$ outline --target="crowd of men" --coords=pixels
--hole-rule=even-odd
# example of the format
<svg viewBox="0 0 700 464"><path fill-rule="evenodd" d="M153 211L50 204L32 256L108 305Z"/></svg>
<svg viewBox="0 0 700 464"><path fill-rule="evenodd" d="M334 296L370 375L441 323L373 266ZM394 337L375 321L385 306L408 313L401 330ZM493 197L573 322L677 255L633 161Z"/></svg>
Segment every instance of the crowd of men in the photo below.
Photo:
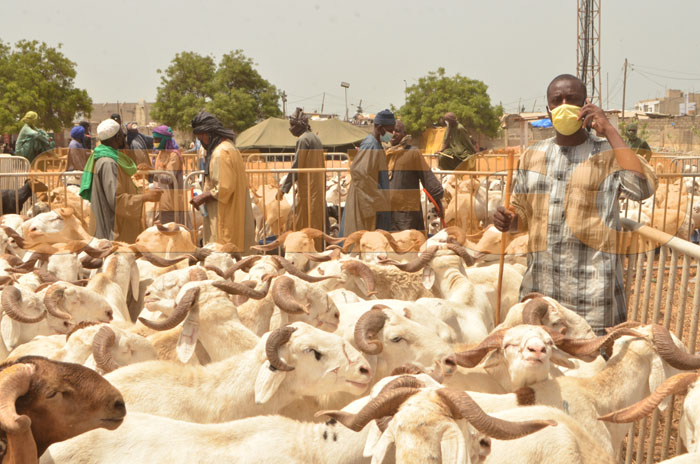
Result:
<svg viewBox="0 0 700 464"><path fill-rule="evenodd" d="M627 125L628 146L600 108L587 101L585 85L573 75L559 75L547 86L547 111L553 124L556 136L531 146L522 154L513 186L513 201L509 209L500 207L494 218L495 227L504 232L529 232L528 263L521 290L522 294L537 292L552 297L581 314L597 332L625 320L626 308L620 256L616 252L620 220L616 204L622 191L630 199L641 201L654 193L657 180L648 162L651 152L648 145L637 136L637 125ZM118 114L98 124L95 144L86 126L77 124L71 131L68 160L68 170L80 171L80 196L91 202L94 237L132 242L141 231L143 203L159 202L158 220L191 226L180 203L184 163L171 129L165 125L155 128L150 137L139 133L137 124L123 125ZM359 230L425 230L421 204L421 187L442 216L443 188L403 125L390 110L377 113L371 133L362 141L350 165L350 187L340 221L341 237ZM226 244L245 254L255 242L254 222L245 164L235 145L235 134L211 114L203 110L191 121L192 131L203 149L203 191L189 202L203 214L203 242ZM328 230L325 206L325 173L321 169L290 174L280 188L278 200L296 184L296 206L291 225L296 231L308 227ZM446 132L439 154L439 168L446 170L475 170L475 148L468 132L453 112L445 113ZM324 144L312 131L307 117L299 107L289 119L291 133L297 138L293 169L325 168ZM40 153L51 147L51 139L37 127L37 113L27 112L15 151L31 161ZM132 178L139 169L173 173L152 176L153 187L143 192L138 189ZM147 153L158 152L153 163Z"/></svg>

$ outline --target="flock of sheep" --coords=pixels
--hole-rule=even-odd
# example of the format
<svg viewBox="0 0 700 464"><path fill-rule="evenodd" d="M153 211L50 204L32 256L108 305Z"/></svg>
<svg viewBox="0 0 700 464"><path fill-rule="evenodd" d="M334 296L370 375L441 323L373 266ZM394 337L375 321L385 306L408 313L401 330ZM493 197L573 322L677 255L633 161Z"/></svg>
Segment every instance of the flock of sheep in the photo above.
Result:
<svg viewBox="0 0 700 464"><path fill-rule="evenodd" d="M700 386L695 388L700 360L663 326L626 323L597 338L584 319L552 299L535 293L519 301L527 236L511 241L504 271L500 321L496 321L498 266L485 259L500 247L500 235L490 228L478 237L468 236L462 223L441 230L427 240L418 232L359 231L342 240L313 229L284 233L273 243L256 248L261 254L242 258L224 246L195 247L187 230L176 224L154 225L142 233L134 245L90 239L73 208L65 207L27 217L14 214L0 215L0 356L5 363L0 371L0 452L4 463L135 463L139 462L344 463L617 463L630 423L666 406L666 396L689 389L679 429L687 452L664 463L700 463ZM480 223L487 222L491 194L481 200ZM489 184L487 191L497 192L502 186ZM456 202L454 218L463 217ZM263 254L281 249L281 255Z"/></svg>

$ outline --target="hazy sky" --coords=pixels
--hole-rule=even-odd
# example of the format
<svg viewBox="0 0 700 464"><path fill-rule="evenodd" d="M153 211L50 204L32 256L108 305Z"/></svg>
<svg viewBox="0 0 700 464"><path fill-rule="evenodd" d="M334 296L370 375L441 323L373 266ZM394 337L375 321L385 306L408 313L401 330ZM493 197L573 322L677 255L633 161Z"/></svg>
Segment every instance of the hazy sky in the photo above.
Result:
<svg viewBox="0 0 700 464"><path fill-rule="evenodd" d="M553 76L565 72L576 73L577 0L465 0L451 1L377 0L255 1L247 2L214 0L198 2L148 0L106 1L4 0L0 17L0 40L13 43L21 39L35 39L55 46L62 42L64 54L77 63L76 87L85 88L95 102L153 100L161 78L155 70L166 68L176 52L189 51L213 55L217 60L229 50L240 49L257 63L260 74L288 94L288 112L298 105L309 111L321 109L322 93L326 91L325 112L346 112L341 81L349 82L350 115L361 98L365 111L375 112L393 104L400 107L404 100L404 80L410 85L429 72L443 66L449 75L460 74L486 82L493 103L502 102L507 112L515 112L519 101L529 110L544 108L544 89ZM667 87L700 92L699 34L700 0L602 0L602 74L604 107L609 83L609 107L621 108L623 63L626 56L633 67L628 71L627 108L631 108L637 100L663 96Z"/></svg>

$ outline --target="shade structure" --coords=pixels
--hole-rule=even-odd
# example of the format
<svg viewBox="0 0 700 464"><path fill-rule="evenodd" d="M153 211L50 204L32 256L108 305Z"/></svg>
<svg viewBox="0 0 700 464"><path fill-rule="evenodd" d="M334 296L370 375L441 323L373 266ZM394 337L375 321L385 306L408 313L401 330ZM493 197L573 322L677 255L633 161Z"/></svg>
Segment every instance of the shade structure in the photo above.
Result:
<svg viewBox="0 0 700 464"><path fill-rule="evenodd" d="M289 120L280 118L269 118L238 134L235 145L242 150L256 149L265 150L295 150L297 138L292 135L289 130ZM335 119L310 121L312 131L319 137L325 149L335 149L352 146L358 144L368 135L369 131L360 128L351 124Z"/></svg>

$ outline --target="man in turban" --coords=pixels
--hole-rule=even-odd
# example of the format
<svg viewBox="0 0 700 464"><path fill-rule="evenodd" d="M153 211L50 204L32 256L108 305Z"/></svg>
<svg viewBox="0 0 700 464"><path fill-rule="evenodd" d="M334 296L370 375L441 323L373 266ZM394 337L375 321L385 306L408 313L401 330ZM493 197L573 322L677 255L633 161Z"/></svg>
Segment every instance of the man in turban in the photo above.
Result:
<svg viewBox="0 0 700 464"><path fill-rule="evenodd" d="M325 205L324 201L325 191L325 175L322 171L313 173L290 173L286 178L281 188L280 194L289 192L293 184L297 180L297 196L298 200L296 203L293 230L300 230L307 227L311 227L323 231L325 227ZM311 130L308 118L298 107L290 119L290 132L298 139L296 145L296 155L292 165L292 169L317 168L325 168L323 145L321 141Z"/></svg>
<svg viewBox="0 0 700 464"><path fill-rule="evenodd" d="M387 109L378 113L374 120L373 132L362 141L357 154L353 160L350 168L351 182L346 202L339 235L347 236L356 231L381 229L389 231L391 226L391 214L388 196L389 183L387 161L382 142L388 143L393 136L396 120L392 112Z"/></svg>
<svg viewBox="0 0 700 464"><path fill-rule="evenodd" d="M233 244L239 252L247 253L254 242L255 226L248 188L248 182L244 163L239 152L234 145L235 134L232 130L226 129L216 117L205 111L201 111L192 121L193 132L206 151L204 159L205 183L203 193L192 198L190 203L198 208L202 205L206 206L207 215L204 219L204 243Z"/></svg>
<svg viewBox="0 0 700 464"><path fill-rule="evenodd" d="M155 164L155 171L169 171L174 175L157 174L154 179L158 187L163 189L164 193L158 206L157 220L164 224L171 222L187 225L185 220L187 208L184 202L183 187L184 183L183 176L184 162L178 146L174 139L172 129L164 124L153 129L153 137L156 153Z"/></svg>
<svg viewBox="0 0 700 464"><path fill-rule="evenodd" d="M159 202L163 190L151 189L141 195L131 177L137 172L137 166L133 159L120 151L125 147L126 136L121 129L121 125L112 119L101 121L97 128L97 136L101 143L87 160L81 181L80 196L91 202L91 212L90 231L94 230L94 236L98 238L133 243L141 231L143 202Z"/></svg>
<svg viewBox="0 0 700 464"><path fill-rule="evenodd" d="M72 128L70 133L71 139L68 147L67 164L66 171L83 171L83 170L91 151L84 148L85 136L85 130L82 126L78 125ZM69 185L80 185L80 176L75 176L69 176L66 180Z"/></svg>
<svg viewBox="0 0 700 464"><path fill-rule="evenodd" d="M143 164L151 166L151 162L148 154L148 150L153 149L153 142L143 134L139 133L139 128L137 122L132 122L127 125L127 147L131 150L130 155L135 161L139 165Z"/></svg>
<svg viewBox="0 0 700 464"><path fill-rule="evenodd" d="M438 162L441 170L455 170L457 169L470 171L475 170L476 165L475 160L472 156L476 151L471 141L470 135L464 126L458 122L456 115L452 111L445 114L444 119L447 126Z"/></svg>
<svg viewBox="0 0 700 464"><path fill-rule="evenodd" d="M48 150L50 150L55 145L46 132L36 127L38 123L38 113L29 110L21 120L24 124L18 136L15 148L15 154L27 158L31 164L35 157Z"/></svg>

